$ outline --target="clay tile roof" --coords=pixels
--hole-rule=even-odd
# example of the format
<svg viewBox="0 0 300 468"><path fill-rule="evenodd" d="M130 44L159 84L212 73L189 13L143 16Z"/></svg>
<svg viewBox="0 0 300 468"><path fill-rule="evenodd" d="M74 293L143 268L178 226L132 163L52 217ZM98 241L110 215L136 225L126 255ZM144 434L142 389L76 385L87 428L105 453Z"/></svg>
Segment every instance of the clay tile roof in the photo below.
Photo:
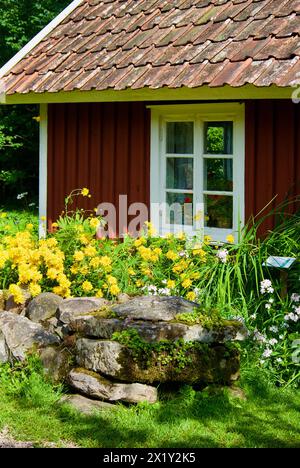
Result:
<svg viewBox="0 0 300 468"><path fill-rule="evenodd" d="M172 0L82 0L81 4L10 70L4 78L7 94L53 92L79 90L137 89L147 87L155 89L167 86L171 88L209 86L214 87L227 85L239 87L249 83L261 87L273 85L284 87L295 85L300 76L300 0Z"/></svg>

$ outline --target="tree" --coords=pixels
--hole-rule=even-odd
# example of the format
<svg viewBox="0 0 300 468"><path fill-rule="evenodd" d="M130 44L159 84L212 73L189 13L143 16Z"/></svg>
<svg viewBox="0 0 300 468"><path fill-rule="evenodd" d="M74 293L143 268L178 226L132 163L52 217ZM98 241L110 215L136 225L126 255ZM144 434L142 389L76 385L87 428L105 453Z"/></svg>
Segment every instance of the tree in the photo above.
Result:
<svg viewBox="0 0 300 468"><path fill-rule="evenodd" d="M16 195L22 191L26 191L30 194L30 198L34 200L38 192L38 125L33 119L39 112L37 106L27 106L0 106L0 205L7 204L16 201ZM70 0L0 0L0 67L4 64L61 11L69 4Z"/></svg>

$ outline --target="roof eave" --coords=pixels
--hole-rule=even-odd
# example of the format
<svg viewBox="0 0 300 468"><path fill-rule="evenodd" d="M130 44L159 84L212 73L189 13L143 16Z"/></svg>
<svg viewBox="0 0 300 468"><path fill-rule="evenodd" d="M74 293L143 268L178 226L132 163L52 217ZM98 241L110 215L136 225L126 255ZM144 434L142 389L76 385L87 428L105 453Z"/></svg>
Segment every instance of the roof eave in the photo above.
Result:
<svg viewBox="0 0 300 468"><path fill-rule="evenodd" d="M145 88L138 89L114 90L112 89L99 91L95 90L89 91L82 91L78 90L67 92L64 91L55 93L46 92L44 93L32 93L6 95L4 92L0 97L1 104L28 104L61 103L96 102L115 102L146 101L172 101L195 100L236 100L259 99L293 99L298 90L293 87L279 87L275 85L267 87L259 87L249 84L239 87L232 87L228 85L220 87L215 87L203 86L195 88L182 87L180 88L171 88L165 87L157 89Z"/></svg>

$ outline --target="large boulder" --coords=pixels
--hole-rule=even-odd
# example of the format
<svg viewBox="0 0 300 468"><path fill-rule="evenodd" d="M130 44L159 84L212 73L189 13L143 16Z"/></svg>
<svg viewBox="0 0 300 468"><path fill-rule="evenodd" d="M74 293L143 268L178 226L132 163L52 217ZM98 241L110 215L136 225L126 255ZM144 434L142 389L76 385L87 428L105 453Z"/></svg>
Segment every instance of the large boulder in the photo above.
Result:
<svg viewBox="0 0 300 468"><path fill-rule="evenodd" d="M9 355L8 350L6 344L4 335L0 329L0 363L5 363L9 361Z"/></svg>
<svg viewBox="0 0 300 468"><path fill-rule="evenodd" d="M131 329L135 329L143 340L150 343L159 342L165 340L173 341L178 339L182 339L187 342L194 341L205 343L222 343L230 341L243 341L248 335L247 329L240 321L227 321L222 325L220 323L210 329L208 329L200 325L188 325L177 322L164 322L162 321L156 322L136 320L124 320L104 318L100 316L88 315L83 316L77 316L72 318L68 325L69 330L78 333L82 336L108 339L112 338L113 333Z"/></svg>
<svg viewBox="0 0 300 468"><path fill-rule="evenodd" d="M0 312L0 344L2 341L2 351L6 349L6 356L5 360L26 360L26 353L51 345L59 344L59 338L45 330L42 326L29 320L28 318L17 315L11 312Z"/></svg>
<svg viewBox="0 0 300 468"><path fill-rule="evenodd" d="M60 403L69 404L72 408L86 416L92 416L97 413L101 411L108 410L116 410L116 405L109 403L90 399L81 395L65 395L60 399Z"/></svg>
<svg viewBox="0 0 300 468"><path fill-rule="evenodd" d="M102 298L86 297L79 298L72 298L63 300L59 305L57 316L62 323L67 324L75 317L87 314L96 314L106 309L109 303L108 301Z"/></svg>
<svg viewBox="0 0 300 468"><path fill-rule="evenodd" d="M56 313L59 306L63 300L63 298L55 294L50 292L46 292L39 295L32 299L28 305L26 311L26 316L32 321L38 323L42 323L51 318L55 316Z"/></svg>
<svg viewBox="0 0 300 468"><path fill-rule="evenodd" d="M82 338L76 342L76 361L79 366L118 380L126 382L139 382L143 383L164 382L183 382L188 384L205 383L229 383L239 378L239 353L235 348L224 345L210 345L197 343L184 349L174 348L171 353L167 348L158 351L154 349L147 354L142 350L139 354L115 341L94 340Z"/></svg>
<svg viewBox="0 0 300 468"><path fill-rule="evenodd" d="M145 296L141 297L137 297L125 303L116 305L112 307L112 311L119 317L129 317L136 320L163 321L169 321L174 320L177 314L192 313L195 308L199 307L199 304L186 300L180 297L156 296Z"/></svg>
<svg viewBox="0 0 300 468"><path fill-rule="evenodd" d="M65 347L59 346L47 346L46 348L42 348L39 352L39 355L46 375L53 383L57 383L62 382L66 380L68 375L71 368L72 359L72 355L69 350Z"/></svg>
<svg viewBox="0 0 300 468"><path fill-rule="evenodd" d="M124 383L115 383L103 377L96 373L82 369L73 369L68 376L68 381L71 386L78 391L90 397L110 401L122 401L130 403L138 403L144 401L151 403L155 403L157 400L157 389L151 386L137 383L128 384Z"/></svg>

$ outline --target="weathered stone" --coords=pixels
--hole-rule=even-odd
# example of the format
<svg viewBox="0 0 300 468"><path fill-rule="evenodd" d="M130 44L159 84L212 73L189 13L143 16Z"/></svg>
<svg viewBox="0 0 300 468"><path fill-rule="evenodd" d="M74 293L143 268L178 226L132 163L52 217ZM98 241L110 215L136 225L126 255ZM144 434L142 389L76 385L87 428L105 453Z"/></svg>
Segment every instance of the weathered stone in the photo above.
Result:
<svg viewBox="0 0 300 468"><path fill-rule="evenodd" d="M21 313L28 304L32 297L29 291L26 287L22 287L21 289L23 294L24 302L21 304L17 304L14 299L14 295L8 295L8 296L5 302L5 311L13 312L19 314Z"/></svg>
<svg viewBox="0 0 300 468"><path fill-rule="evenodd" d="M91 397L112 401L122 401L130 403L138 403L143 401L147 401L154 404L157 400L157 389L150 386L137 383L128 384L112 382L96 373L82 369L73 369L70 373L68 379L69 384L77 390Z"/></svg>
<svg viewBox="0 0 300 468"><path fill-rule="evenodd" d="M50 345L59 343L59 339L55 336L47 331L39 324L34 323L27 318L15 314L10 312L0 312L0 336L2 332L9 359L24 360L26 357L26 353L32 350Z"/></svg>
<svg viewBox="0 0 300 468"><path fill-rule="evenodd" d="M239 352L233 348L228 348L224 345L213 345L199 344L179 353L177 361L175 356L170 360L170 354L166 351L159 354L156 350L145 356L142 352L140 356L136 356L132 350L114 341L93 340L82 338L77 341L76 348L76 359L79 366L125 382L139 382L143 383L164 382L184 382L189 384L204 383L229 383L239 378Z"/></svg>
<svg viewBox="0 0 300 468"><path fill-rule="evenodd" d="M221 343L229 341L242 341L247 337L248 333L245 327L240 322L234 321L228 321L223 325L219 325L214 328L209 330L199 325L194 325L190 326L182 323L170 322L156 322L132 320L104 319L98 316L85 315L73 318L68 325L70 330L81 334L87 337L94 337L98 338L111 339L114 332L118 332L129 329L136 329L143 340L151 343L166 340L173 341L177 339L182 339L187 342L194 341L205 343Z"/></svg>
<svg viewBox="0 0 300 468"><path fill-rule="evenodd" d="M186 300L180 297L142 296L144 297L137 297L123 304L119 304L112 307L112 311L121 317L129 317L133 319L137 319L155 321L169 321L175 319L177 314L187 313L191 313L199 304Z"/></svg>
<svg viewBox="0 0 300 468"><path fill-rule="evenodd" d="M26 312L26 316L32 321L37 323L41 323L55 316L56 313L59 306L63 300L63 298L51 292L46 292L48 293L43 293L37 296L31 300L27 307Z"/></svg>
<svg viewBox="0 0 300 468"><path fill-rule="evenodd" d="M9 361L9 356L5 340L5 338L1 330L0 331L0 363L5 363Z"/></svg>
<svg viewBox="0 0 300 468"><path fill-rule="evenodd" d="M116 405L105 402L94 400L92 400L81 395L65 395L60 399L60 403L66 403L68 404L81 413L85 415L90 416L100 411L109 410L116 410Z"/></svg>
<svg viewBox="0 0 300 468"><path fill-rule="evenodd" d="M130 297L129 295L125 293L122 293L117 296L117 302L120 304L126 303L126 302L130 301Z"/></svg>
<svg viewBox="0 0 300 468"><path fill-rule="evenodd" d="M73 317L70 321L68 325L69 331L76 332L88 337L98 337L108 339L112 337L113 333L117 331L121 331L124 329L124 325L123 321L116 319L108 319L97 316L87 315L81 316Z"/></svg>
<svg viewBox="0 0 300 468"><path fill-rule="evenodd" d="M61 302L58 309L58 317L60 321L66 324L70 322L72 318L83 315L88 314L95 313L108 306L109 302L102 298L83 297L81 298L76 298L66 299Z"/></svg>
<svg viewBox="0 0 300 468"><path fill-rule="evenodd" d="M62 382L65 381L69 373L71 366L71 362L72 356L69 351L65 348L49 346L40 350L39 354L46 374L50 379L54 383Z"/></svg>

